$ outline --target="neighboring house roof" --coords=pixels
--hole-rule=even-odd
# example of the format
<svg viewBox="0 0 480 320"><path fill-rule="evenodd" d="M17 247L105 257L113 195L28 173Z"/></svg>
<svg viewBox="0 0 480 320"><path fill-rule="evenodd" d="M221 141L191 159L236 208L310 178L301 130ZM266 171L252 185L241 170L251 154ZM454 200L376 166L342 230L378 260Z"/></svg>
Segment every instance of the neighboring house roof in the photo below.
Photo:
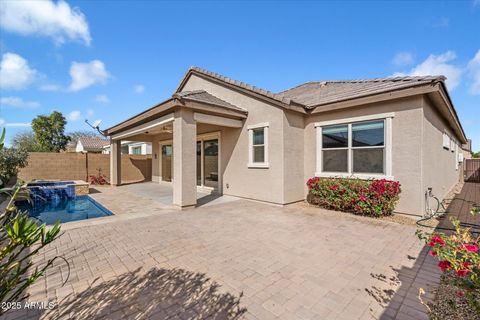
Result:
<svg viewBox="0 0 480 320"><path fill-rule="evenodd" d="M220 99L204 90L197 90L195 91L185 91L176 93L172 96L175 98L186 100L201 102L225 108L243 112L244 113L248 113L248 111L242 108L233 105L225 101Z"/></svg>
<svg viewBox="0 0 480 320"><path fill-rule="evenodd" d="M110 144L109 140L104 139L95 137L82 137L78 138L78 142L80 142L85 150L99 150L99 151L105 146Z"/></svg>
<svg viewBox="0 0 480 320"><path fill-rule="evenodd" d="M322 81L308 82L287 90L281 92L280 94L286 97L293 99L311 109L321 105L343 101L386 92L407 88L420 85L426 85L434 83L443 82L446 78L443 76L420 76L416 77L395 77L357 80L344 80Z"/></svg>

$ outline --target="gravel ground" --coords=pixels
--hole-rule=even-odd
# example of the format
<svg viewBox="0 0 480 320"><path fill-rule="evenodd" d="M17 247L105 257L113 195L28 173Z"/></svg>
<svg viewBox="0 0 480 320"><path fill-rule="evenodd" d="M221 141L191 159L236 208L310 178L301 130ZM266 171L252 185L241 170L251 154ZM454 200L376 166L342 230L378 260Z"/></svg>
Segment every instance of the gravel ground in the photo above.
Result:
<svg viewBox="0 0 480 320"><path fill-rule="evenodd" d="M431 309L430 316L431 320L480 320L480 310L475 311L474 308L469 305L465 296L459 295L459 288L451 284L450 285L451 275L444 275L442 277L440 285L437 289L435 298L433 302L428 304ZM480 290L476 290L474 293L474 299L480 303Z"/></svg>

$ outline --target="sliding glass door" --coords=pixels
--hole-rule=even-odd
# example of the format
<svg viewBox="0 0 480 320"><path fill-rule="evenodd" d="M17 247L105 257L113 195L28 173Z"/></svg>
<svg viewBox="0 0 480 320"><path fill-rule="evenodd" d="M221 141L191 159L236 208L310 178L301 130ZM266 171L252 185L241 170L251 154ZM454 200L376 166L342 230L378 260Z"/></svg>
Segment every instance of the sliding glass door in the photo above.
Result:
<svg viewBox="0 0 480 320"><path fill-rule="evenodd" d="M218 139L211 140L207 140L203 141L203 150L204 148L203 157L203 172L204 174L203 185L207 187L211 187L217 189L218 187Z"/></svg>
<svg viewBox="0 0 480 320"><path fill-rule="evenodd" d="M172 180L172 165L173 149L171 144L164 144L166 145L162 145L161 155L162 173L162 181L167 181L171 182Z"/></svg>
<svg viewBox="0 0 480 320"><path fill-rule="evenodd" d="M199 137L196 144L196 178L197 186L219 189L219 138L212 139L212 135L209 135L208 138L203 139ZM173 171L173 151L172 144L161 144L161 171L162 181L172 181Z"/></svg>

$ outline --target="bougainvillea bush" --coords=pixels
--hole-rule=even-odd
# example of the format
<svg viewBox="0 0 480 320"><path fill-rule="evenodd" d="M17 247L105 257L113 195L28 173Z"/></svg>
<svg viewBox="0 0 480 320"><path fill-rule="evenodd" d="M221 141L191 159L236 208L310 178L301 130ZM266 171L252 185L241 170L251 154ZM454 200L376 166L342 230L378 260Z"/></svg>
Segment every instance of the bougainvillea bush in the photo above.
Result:
<svg viewBox="0 0 480 320"><path fill-rule="evenodd" d="M420 231L416 231L419 238L424 241L430 248L429 254L436 257L439 261L438 268L447 276L446 279L451 279L451 284L459 288L457 294L466 297L467 301L480 317L480 302L477 297L480 297L480 236L474 236L468 228L462 228L458 219L452 217L451 220L455 228L455 232L447 234L436 232L430 234Z"/></svg>
<svg viewBox="0 0 480 320"><path fill-rule="evenodd" d="M380 180L366 180L343 178L322 178L314 177L307 181L309 192L307 200L310 203L324 208L349 212L361 215L375 216L376 217L387 215L391 215L399 198L401 190L399 182L382 179Z"/></svg>
<svg viewBox="0 0 480 320"><path fill-rule="evenodd" d="M104 175L99 173L99 174L95 176L96 175L91 175L90 178L90 184L95 185L104 185L108 184L107 177Z"/></svg>

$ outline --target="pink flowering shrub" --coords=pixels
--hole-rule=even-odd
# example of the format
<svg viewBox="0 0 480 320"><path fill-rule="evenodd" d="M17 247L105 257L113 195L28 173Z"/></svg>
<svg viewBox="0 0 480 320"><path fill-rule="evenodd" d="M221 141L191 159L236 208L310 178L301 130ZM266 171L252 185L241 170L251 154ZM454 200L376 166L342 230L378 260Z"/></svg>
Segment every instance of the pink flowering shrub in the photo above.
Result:
<svg viewBox="0 0 480 320"><path fill-rule="evenodd" d="M399 198L399 193L401 192L400 183L396 181L391 181L383 179L379 180L366 180L342 178L321 178L315 177L308 180L306 184L309 190L307 201L312 204L329 209L351 212L361 215L376 216L391 215Z"/></svg>
<svg viewBox="0 0 480 320"><path fill-rule="evenodd" d="M460 288L458 294L462 296L466 296L468 302L476 311L480 316L480 301L477 301L477 297L480 290L480 236L474 237L468 228L462 228L458 219L452 217L451 220L455 228L455 232L448 234L436 232L430 234L417 231L418 237L426 243L430 248L429 254L436 257L439 260L438 267L443 273L450 276L454 285Z"/></svg>

